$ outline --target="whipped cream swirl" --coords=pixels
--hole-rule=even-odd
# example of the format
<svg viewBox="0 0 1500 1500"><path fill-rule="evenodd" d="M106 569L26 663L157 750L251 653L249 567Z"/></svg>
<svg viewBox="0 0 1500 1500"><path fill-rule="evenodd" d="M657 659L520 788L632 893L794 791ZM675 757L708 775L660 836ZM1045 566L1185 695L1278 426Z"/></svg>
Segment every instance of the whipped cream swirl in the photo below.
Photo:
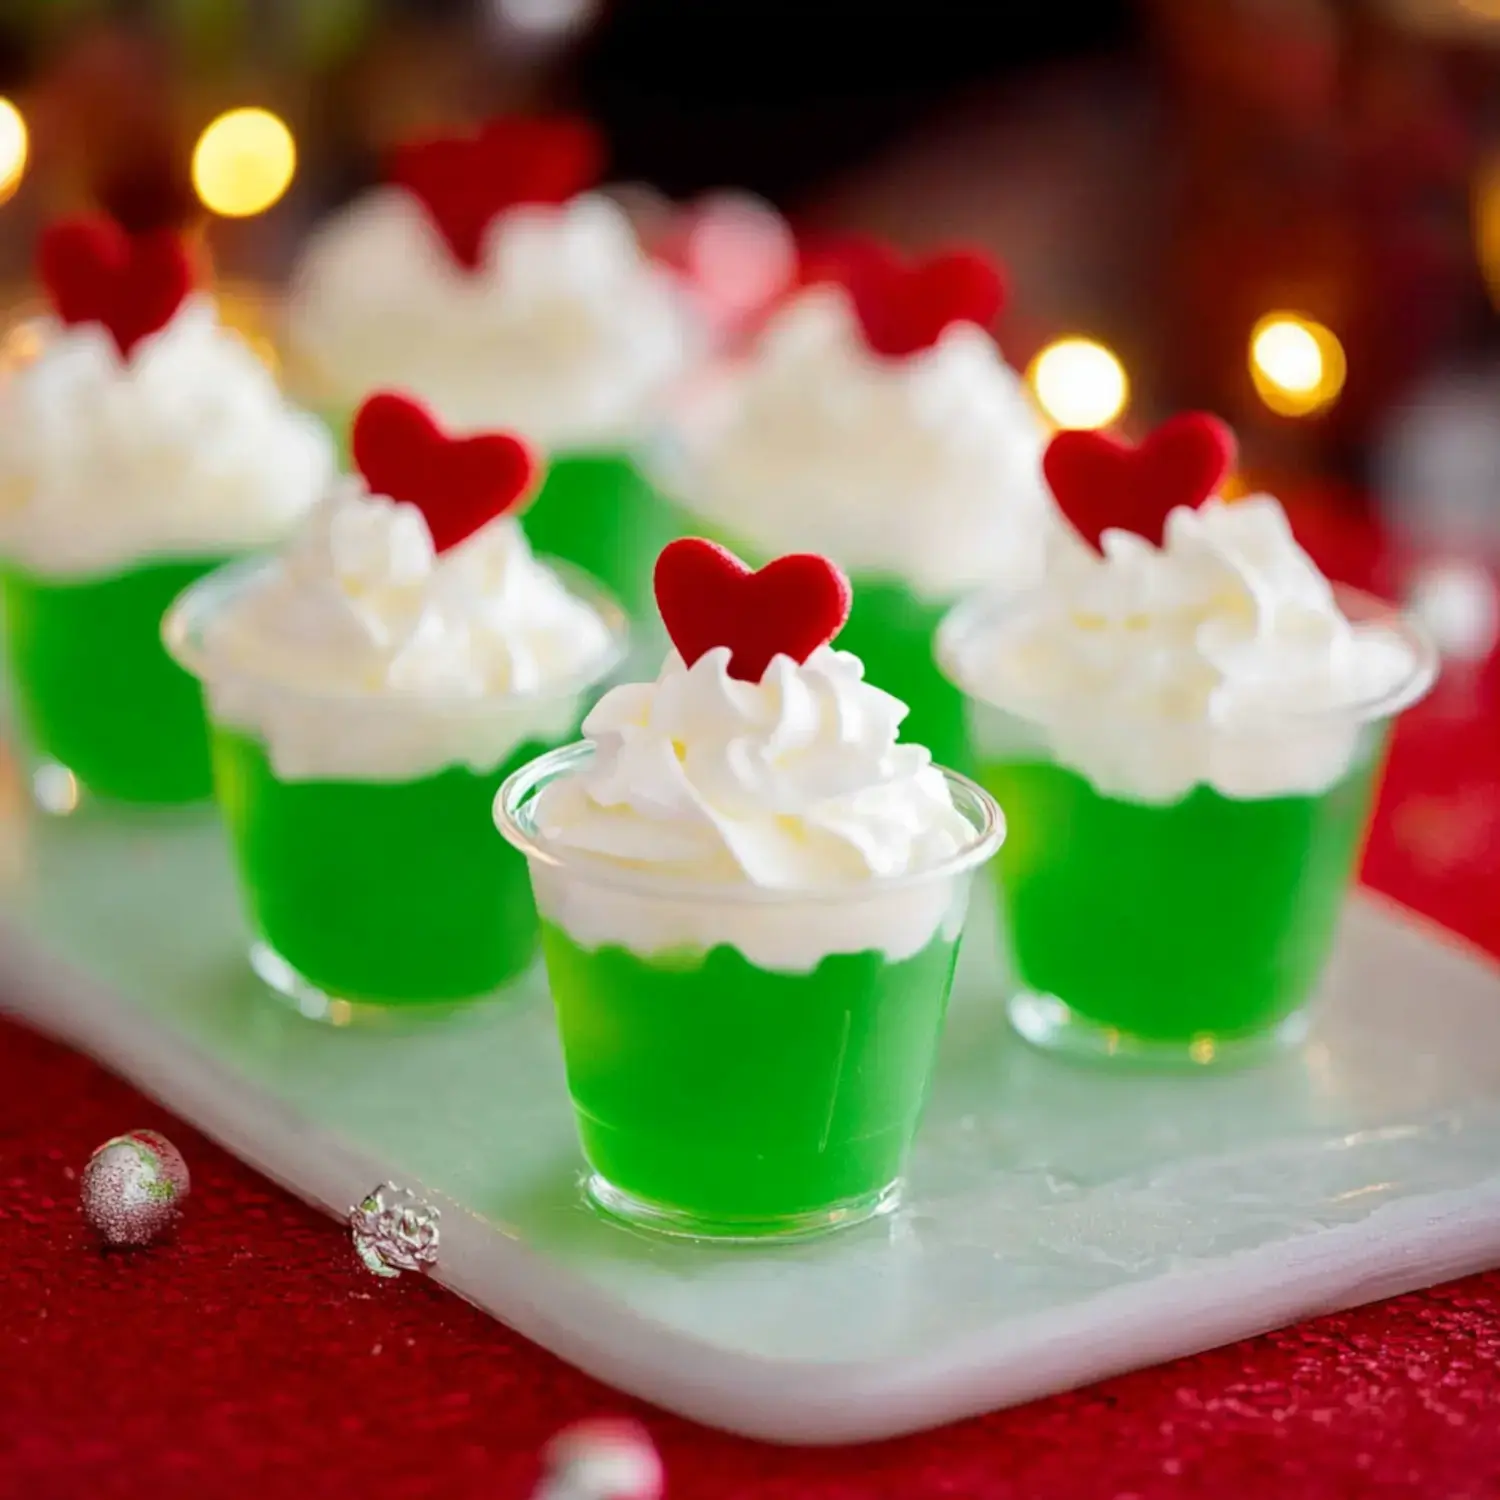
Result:
<svg viewBox="0 0 1500 1500"><path fill-rule="evenodd" d="M553 743L573 732L585 689L613 668L623 646L619 627L534 557L517 522L501 517L446 554L436 555L425 520L415 507L365 493L358 478L339 480L282 557L248 578L201 630L201 664L215 718L263 738L276 774L283 780L332 779L407 780L460 764L480 773L494 768L519 744L532 739Z"/></svg>
<svg viewBox="0 0 1500 1500"><path fill-rule="evenodd" d="M319 422L287 405L270 372L238 335L220 325L211 299L200 295L186 301L166 326L137 345L129 362L122 360L108 331L95 324L67 326L46 318L27 328L39 351L32 360L0 373L0 553L45 576L97 577L162 558L214 558L279 542L322 493L334 468L331 446Z"/></svg>
<svg viewBox="0 0 1500 1500"><path fill-rule="evenodd" d="M623 209L606 197L588 193L561 205L521 205L498 215L489 228L480 266L471 271L458 264L417 200L398 188L382 188L362 197L315 234L297 276L292 295L290 336L295 356L305 364L310 391L327 404L351 407L374 388L400 389L421 397L450 428L516 430L551 451L618 447L639 439L666 385L682 372L692 340L686 300L672 275L645 257Z"/></svg>
<svg viewBox="0 0 1500 1500"><path fill-rule="evenodd" d="M1296 541L1279 501L1258 496L1172 511L1160 550L1130 531L1105 531L1101 557L1072 536L1058 539L1039 600L966 629L961 610L940 632L940 653L961 685L981 701L976 729L981 756L1030 758L1041 747L1111 796L1152 803L1174 803L1200 784L1234 799L1315 794L1341 779L1361 750L1363 724L1406 705L1425 690L1432 672L1410 635L1388 624L1351 622L1340 609L1331 586Z"/></svg>
<svg viewBox="0 0 1500 1500"><path fill-rule="evenodd" d="M767 557L794 550L825 553L854 575L902 580L923 598L942 602L978 585L1029 586L1039 576L1056 513L1040 472L1045 433L1022 382L985 331L972 324L953 324L932 348L904 360L885 360L868 351L848 294L826 285L801 293L774 316L750 358L706 381L677 404L669 435L654 458L660 487L718 532Z"/></svg>
<svg viewBox="0 0 1500 1500"><path fill-rule="evenodd" d="M953 879L882 893L879 881L937 868L975 842L975 832L954 806L944 778L924 748L896 742L905 705L864 681L859 658L821 646L801 665L777 655L758 684L730 677L728 648L710 650L689 668L672 652L655 682L617 686L600 701L582 726L596 753L583 770L550 783L537 798L533 821L542 844L618 868L692 880L704 890L704 900L632 900L607 886L569 880L560 866L534 870L541 907L585 947L610 942L647 952L728 942L772 968L808 968L826 953L877 949L896 959L920 951L941 926L956 934ZM755 902L714 901L713 889L727 886L817 897L853 897L788 910Z"/></svg>

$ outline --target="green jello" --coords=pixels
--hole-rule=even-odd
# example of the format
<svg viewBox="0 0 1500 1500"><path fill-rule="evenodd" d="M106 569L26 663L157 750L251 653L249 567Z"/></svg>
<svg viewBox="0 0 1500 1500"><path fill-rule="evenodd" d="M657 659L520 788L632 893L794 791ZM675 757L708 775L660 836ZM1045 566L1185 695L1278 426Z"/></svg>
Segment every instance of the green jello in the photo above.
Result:
<svg viewBox="0 0 1500 1500"><path fill-rule="evenodd" d="M948 605L922 601L903 584L885 579L855 576L853 581L853 602L849 619L833 644L862 658L866 680L905 702L910 711L901 728L901 740L928 747L936 763L970 774L972 758L969 748L963 693L940 673L933 654L934 632Z"/></svg>
<svg viewBox="0 0 1500 1500"><path fill-rule="evenodd" d="M350 445L350 432L353 416L353 409L343 409L335 407L325 407L318 410L316 414L326 428L333 444L336 464L340 472L349 472L352 468L352 457Z"/></svg>
<svg viewBox="0 0 1500 1500"><path fill-rule="evenodd" d="M111 800L151 805L207 800L213 788L207 735L200 685L168 656L159 638L162 615L179 592L221 563L222 559L148 563L114 575L80 580L46 578L11 564L0 570L0 583L12 684L26 734L34 753L67 766L89 793Z"/></svg>
<svg viewBox="0 0 1500 1500"><path fill-rule="evenodd" d="M1073 1014L1150 1044L1244 1039L1268 1032L1306 1003L1330 954L1343 897L1362 845L1380 760L1374 746L1341 780L1319 795L1234 800L1201 785L1173 805L1157 806L1105 796L1074 770L1034 760L981 764L979 779L1004 808L1009 830L997 862L1001 912L1017 979L1027 992L1060 1000Z"/></svg>
<svg viewBox="0 0 1500 1500"><path fill-rule="evenodd" d="M330 996L360 1004L414 1006L471 999L489 993L526 969L536 952L537 922L524 858L494 835L490 806L507 773L547 747L532 743L517 747L505 764L481 775L456 766L421 779L401 782L323 780L287 782L276 777L261 742L221 726L214 731L214 761L219 799L233 844L253 928L261 939L304 980Z"/></svg>
<svg viewBox="0 0 1500 1500"><path fill-rule="evenodd" d="M732 947L645 959L614 946L587 952L555 925L543 922L543 944L584 1155L605 1184L666 1217L709 1233L771 1233L838 1209L869 1204L897 1183L925 1102L957 953L957 942L940 936L911 958L892 963L877 951L826 957L808 974L760 969Z"/></svg>
<svg viewBox="0 0 1500 1500"><path fill-rule="evenodd" d="M652 581L656 556L681 530L674 511L623 453L561 453L549 459L546 476L539 494L523 514L522 523L535 552L573 563L605 584L633 617L644 618L654 611Z"/></svg>

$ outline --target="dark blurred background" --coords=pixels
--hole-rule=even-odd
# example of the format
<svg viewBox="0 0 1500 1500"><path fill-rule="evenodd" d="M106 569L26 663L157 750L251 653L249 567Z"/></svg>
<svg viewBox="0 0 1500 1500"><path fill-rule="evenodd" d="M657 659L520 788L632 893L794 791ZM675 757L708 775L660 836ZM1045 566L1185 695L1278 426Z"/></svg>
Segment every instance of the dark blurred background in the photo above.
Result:
<svg viewBox="0 0 1500 1500"><path fill-rule="evenodd" d="M1366 511L1448 553L1496 553L1500 520L1500 0L864 0L0 0L0 268L22 297L31 242L45 215L98 202L134 223L201 220L235 314L274 333L274 289L313 220L375 179L396 137L506 109L569 108L592 115L611 140L613 180L644 184L682 204L727 187L759 194L800 227L868 227L913 246L956 239L983 241L1010 265L1013 297L998 336L1056 421L1139 425L1180 404L1216 408L1243 432L1247 482L1315 490L1325 504ZM245 106L271 112L295 141L295 171L275 121L222 115Z"/></svg>

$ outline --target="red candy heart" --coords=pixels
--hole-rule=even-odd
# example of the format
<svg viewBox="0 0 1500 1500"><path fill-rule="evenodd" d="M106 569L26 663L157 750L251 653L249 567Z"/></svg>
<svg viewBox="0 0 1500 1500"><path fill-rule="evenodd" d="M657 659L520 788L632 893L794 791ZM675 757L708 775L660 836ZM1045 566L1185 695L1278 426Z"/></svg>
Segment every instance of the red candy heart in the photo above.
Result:
<svg viewBox="0 0 1500 1500"><path fill-rule="evenodd" d="M538 473L537 460L528 445L510 434L492 433L457 439L446 435L422 406L398 394L380 393L367 398L355 416L351 437L353 461L372 492L416 506L424 516L439 555L458 545L498 516L517 510L531 492Z"/></svg>
<svg viewBox="0 0 1500 1500"><path fill-rule="evenodd" d="M810 247L803 256L802 284L833 280L848 289L870 350L887 358L904 358L933 346L948 327L961 321L988 327L998 318L1004 303L1005 287L999 269L990 257L979 251L953 248L905 264L893 249L868 236L850 236Z"/></svg>
<svg viewBox="0 0 1500 1500"><path fill-rule="evenodd" d="M1236 447L1233 432L1224 422L1207 413L1183 413L1163 423L1135 447L1117 436L1098 431L1064 430L1053 437L1044 455L1044 474L1063 514L1092 546L1098 549L1102 532L1109 527L1130 530L1160 545L1166 516L1176 506L1196 507L1216 492L1233 466Z"/></svg>
<svg viewBox="0 0 1500 1500"><path fill-rule="evenodd" d="M756 572L723 547L701 538L683 538L668 545L660 554L654 572L655 600L669 635L685 664L691 666L711 648L730 647L729 675L741 680L759 683L774 656L784 654L801 664L818 647L834 639L848 617L853 594L846 576L829 559L810 554L783 555Z"/></svg>
<svg viewBox="0 0 1500 1500"><path fill-rule="evenodd" d="M855 233L839 235L814 235L801 238L798 247L797 285L802 288L829 283L851 288L857 282L877 282L882 285L901 271L900 258L894 248L874 235Z"/></svg>
<svg viewBox="0 0 1500 1500"><path fill-rule="evenodd" d="M502 210L524 203L562 203L596 182L602 165L603 147L597 132L585 121L569 118L502 117L484 125L477 135L441 137L406 144L396 150L390 180L419 199L459 263L471 271L480 265L485 231Z"/></svg>
<svg viewBox="0 0 1500 1500"><path fill-rule="evenodd" d="M138 342L167 325L192 288L194 275L188 251L178 235L165 229L132 236L106 218L61 220L45 228L38 248L37 271L58 317L66 324L100 323L110 333L123 359L128 359Z"/></svg>

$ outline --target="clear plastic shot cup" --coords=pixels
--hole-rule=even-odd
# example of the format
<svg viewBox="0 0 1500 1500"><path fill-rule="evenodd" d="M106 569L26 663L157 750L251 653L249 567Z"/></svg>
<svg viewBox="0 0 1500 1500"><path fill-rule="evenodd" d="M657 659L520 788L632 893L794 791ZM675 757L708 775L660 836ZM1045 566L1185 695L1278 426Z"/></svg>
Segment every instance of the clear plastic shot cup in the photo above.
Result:
<svg viewBox="0 0 1500 1500"><path fill-rule="evenodd" d="M893 1207L929 1088L974 872L994 854L1005 834L1001 812L985 790L953 772L942 773L971 837L950 859L917 873L823 891L774 891L754 886L691 881L600 860L546 840L534 821L535 798L547 784L587 766L594 747L578 743L543 756L512 775L501 788L494 812L501 833L528 861L542 924L542 942L592 1199L604 1212L638 1226L680 1236L747 1240L814 1235L868 1219Z"/></svg>

